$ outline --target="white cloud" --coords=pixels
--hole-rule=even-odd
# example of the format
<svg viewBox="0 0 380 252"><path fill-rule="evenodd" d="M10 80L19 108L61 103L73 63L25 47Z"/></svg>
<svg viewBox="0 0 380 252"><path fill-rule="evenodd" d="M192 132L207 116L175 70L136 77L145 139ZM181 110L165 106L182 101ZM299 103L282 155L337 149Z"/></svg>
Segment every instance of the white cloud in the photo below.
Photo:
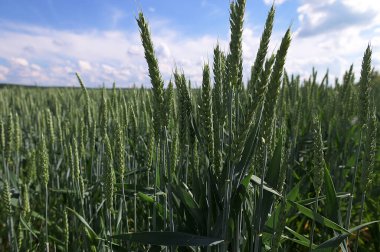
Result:
<svg viewBox="0 0 380 252"><path fill-rule="evenodd" d="M354 27L358 29L372 29L380 25L380 3L371 0L361 1L359 5L357 1L349 0L304 0L302 4L298 7L297 11L299 15L300 27L298 31L300 36L312 36L318 34L330 32L337 32Z"/></svg>
<svg viewBox="0 0 380 252"><path fill-rule="evenodd" d="M29 65L28 61L24 58L11 58L11 62L16 65L19 66L25 67Z"/></svg>
<svg viewBox="0 0 380 252"><path fill-rule="evenodd" d="M357 11L361 12L376 11L380 10L380 4L378 0L368 0L360 1L360 5L359 2L356 0L342 0L343 4ZM379 17L380 13L376 13L378 14Z"/></svg>
<svg viewBox="0 0 380 252"><path fill-rule="evenodd" d="M102 64L102 67L106 74L112 74L116 72L115 68L106 64Z"/></svg>
<svg viewBox="0 0 380 252"><path fill-rule="evenodd" d="M43 70L42 69L39 65L35 64L31 64L31 68L34 70L39 71Z"/></svg>
<svg viewBox="0 0 380 252"><path fill-rule="evenodd" d="M264 3L267 5L272 5L274 3L275 5L279 5L284 3L284 2L288 0L264 0Z"/></svg>
<svg viewBox="0 0 380 252"><path fill-rule="evenodd" d="M88 86L111 85L114 80L124 86L141 85L143 82L146 86L150 86L147 67L137 27L135 31L123 32L116 30L75 32L51 29L24 24L6 23L0 23L0 35L2 39L2 47L0 47L0 55L8 64L0 64L11 68L11 73L6 76L10 81L31 84L37 83L41 84L72 85L78 85L73 72L79 71ZM176 66L181 69L192 79L193 83L201 83L202 64L208 61L208 57L212 55L213 50L218 38L210 36L188 37L164 26L157 27L152 21L152 37L159 62L159 67L167 84ZM226 44L224 40L219 39L220 44ZM25 69L19 69L22 65Z"/></svg>
<svg viewBox="0 0 380 252"><path fill-rule="evenodd" d="M85 71L91 71L92 69L91 65L88 61L80 60L78 61L79 69L80 67L81 71L87 72Z"/></svg>
<svg viewBox="0 0 380 252"><path fill-rule="evenodd" d="M304 0L297 10L298 12L300 25L294 32L292 43L289 51L287 65L289 72L294 72L299 73L305 77L309 74L312 66L315 66L322 76L328 67L330 71L335 77L341 77L353 62L354 64L354 69L358 77L360 71L362 56L369 42L373 45L374 57L376 59L376 52L380 52L380 43L376 42L378 37L375 34L375 30L380 28L380 4L376 1L368 0L359 2L351 0ZM373 64L378 68L380 62L374 59ZM309 66L308 70L305 66Z"/></svg>
<svg viewBox="0 0 380 252"><path fill-rule="evenodd" d="M214 2L207 0L202 0L201 3L201 7L206 10L207 10L209 16L217 16L221 15L226 14L225 10L220 8L220 5L219 5Z"/></svg>
<svg viewBox="0 0 380 252"><path fill-rule="evenodd" d="M9 68L8 68L4 66L0 65L0 81L4 81L6 80L6 76L9 72Z"/></svg>
<svg viewBox="0 0 380 252"><path fill-rule="evenodd" d="M119 23L121 21L125 18L126 15L122 10L114 8L110 8L109 12L111 20L112 27L116 27Z"/></svg>

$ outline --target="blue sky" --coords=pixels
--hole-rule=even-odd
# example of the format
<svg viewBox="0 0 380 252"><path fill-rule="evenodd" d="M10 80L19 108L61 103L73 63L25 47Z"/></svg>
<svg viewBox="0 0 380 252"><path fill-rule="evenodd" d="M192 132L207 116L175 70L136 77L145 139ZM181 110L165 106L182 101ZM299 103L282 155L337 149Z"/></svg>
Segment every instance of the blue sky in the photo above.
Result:
<svg viewBox="0 0 380 252"><path fill-rule="evenodd" d="M79 72L88 86L110 85L115 81L117 86L150 85L135 18L141 9L149 21L160 68L165 80L169 80L174 67L180 68L198 85L201 80L202 63L211 62L212 51L217 42L228 51L229 29L229 0L199 0L185 1L163 0L115 0L103 1L97 0L67 1L39 0L34 1L20 0L0 0L0 35L2 43L0 50L0 82L6 82L27 84L71 86L78 85L73 72ZM340 77L353 62L355 70L359 74L362 55L368 43L374 48L373 63L375 67L380 68L380 0L362 0L358 6L356 0L277 0L275 23L270 50L275 51L288 26L292 25L292 41L286 65L286 71L307 77L313 66L322 73L328 69L332 77ZM247 0L245 24L243 39L244 74L248 77L250 66L254 60L266 16L272 2L271 0Z"/></svg>

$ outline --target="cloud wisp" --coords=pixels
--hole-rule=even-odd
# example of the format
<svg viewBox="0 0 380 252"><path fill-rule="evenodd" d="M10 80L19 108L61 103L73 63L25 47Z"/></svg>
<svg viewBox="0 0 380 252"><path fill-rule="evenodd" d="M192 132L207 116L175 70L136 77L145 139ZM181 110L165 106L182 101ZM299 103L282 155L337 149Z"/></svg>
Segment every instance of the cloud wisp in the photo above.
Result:
<svg viewBox="0 0 380 252"><path fill-rule="evenodd" d="M272 5L274 3L277 5L283 4L283 3L287 1L288 0L276 0L278 1L272 0L264 0L264 3L267 5Z"/></svg>

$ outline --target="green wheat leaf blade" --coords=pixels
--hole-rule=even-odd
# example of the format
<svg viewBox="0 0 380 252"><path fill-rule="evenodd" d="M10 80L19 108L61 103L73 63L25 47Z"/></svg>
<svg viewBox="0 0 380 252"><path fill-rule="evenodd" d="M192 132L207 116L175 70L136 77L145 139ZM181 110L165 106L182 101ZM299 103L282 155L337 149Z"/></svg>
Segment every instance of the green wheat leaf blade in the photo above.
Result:
<svg viewBox="0 0 380 252"><path fill-rule="evenodd" d="M290 201L286 201L289 203L299 211L306 216L325 226L335 230L339 231L343 233L349 233L349 231L344 228L336 223L317 213L315 213L310 209L301 205L300 204L289 200Z"/></svg>
<svg viewBox="0 0 380 252"><path fill-rule="evenodd" d="M221 239L215 238L196 235L187 233L179 232L142 232L138 233L133 233L121 234L112 236L113 239L135 242L145 244L164 246L211 246L216 245L224 241Z"/></svg>
<svg viewBox="0 0 380 252"><path fill-rule="evenodd" d="M268 186L268 183L264 181L263 184L263 189L277 196L282 197L282 196L279 192L272 188L273 187ZM256 176L257 175L252 175L251 178L251 182L252 182L259 186L261 185L262 179Z"/></svg>
<svg viewBox="0 0 380 252"><path fill-rule="evenodd" d="M348 230L350 232L349 234L342 234L334 237L324 242L315 248L313 251L319 251L323 249L330 248L337 248L343 241L347 239L351 232L352 233L362 229L370 225L380 222L380 220L376 220L378 221L373 221L359 225L355 227Z"/></svg>
<svg viewBox="0 0 380 252"><path fill-rule="evenodd" d="M68 210L75 215L86 228L88 231L92 240L94 240L98 239L98 236L88 223L81 215L74 210L68 207L66 207L67 209Z"/></svg>

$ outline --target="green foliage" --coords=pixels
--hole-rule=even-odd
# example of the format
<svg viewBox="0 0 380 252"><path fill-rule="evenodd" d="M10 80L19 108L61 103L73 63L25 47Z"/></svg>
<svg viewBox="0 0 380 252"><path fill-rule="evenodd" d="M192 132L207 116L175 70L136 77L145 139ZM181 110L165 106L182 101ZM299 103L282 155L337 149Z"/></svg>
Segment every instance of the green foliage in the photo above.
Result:
<svg viewBox="0 0 380 252"><path fill-rule="evenodd" d="M172 81L165 83L160 72L148 25L141 12L137 19L152 88L116 89L88 89L77 73L80 88L45 88L5 87L0 89L0 179L1 196L0 251L32 251L49 249L53 251L260 251L335 251L359 250L374 251L378 248L380 195L379 154L376 143L379 139L378 132L380 77L371 67L371 47L365 51L360 80L356 83L352 67L334 83L329 83L328 71L320 81L314 69L309 79L304 80L285 71L285 60L291 40L291 31L287 30L275 55L268 55L268 48L274 22L275 7L270 9L248 83L242 80L242 37L245 7L245 0L232 1L230 9L231 39L227 53L216 45L211 73L209 65L204 64L201 90L193 87L183 71L174 70Z"/></svg>

